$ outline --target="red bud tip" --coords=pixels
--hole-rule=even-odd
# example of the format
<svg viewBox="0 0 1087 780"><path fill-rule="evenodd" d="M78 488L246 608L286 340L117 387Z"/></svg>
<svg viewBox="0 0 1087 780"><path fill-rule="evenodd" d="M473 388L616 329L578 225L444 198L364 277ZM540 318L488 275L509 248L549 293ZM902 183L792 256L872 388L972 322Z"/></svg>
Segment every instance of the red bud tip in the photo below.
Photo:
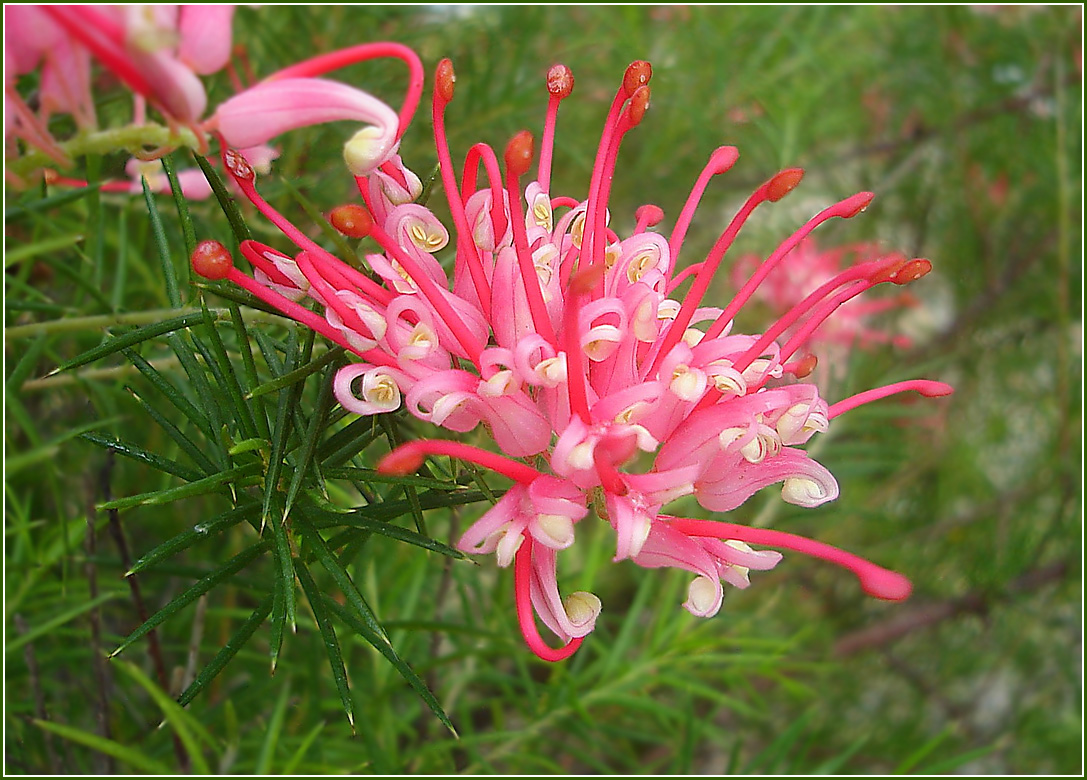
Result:
<svg viewBox="0 0 1087 780"><path fill-rule="evenodd" d="M244 157L238 152L232 149L225 149L223 153L223 161L226 168L236 179L244 181L251 182L255 180L255 174L253 169Z"/></svg>
<svg viewBox="0 0 1087 780"><path fill-rule="evenodd" d="M516 134L508 144L505 153L505 160L507 171L518 177L524 175L530 168L533 158L533 150L534 140L532 135L529 131L525 130Z"/></svg>
<svg viewBox="0 0 1087 780"><path fill-rule="evenodd" d="M594 290L603 278L606 269L603 263L592 264L583 269L579 269L570 279L569 289L572 293L579 294L586 294Z"/></svg>
<svg viewBox="0 0 1087 780"><path fill-rule="evenodd" d="M443 105L449 103L453 98L456 78L451 59L445 58L438 63L435 75L435 94L438 99Z"/></svg>
<svg viewBox="0 0 1087 780"><path fill-rule="evenodd" d="M841 204L846 208L840 215L843 218L851 218L865 210L875 197L875 194L870 192L860 192Z"/></svg>
<svg viewBox="0 0 1087 780"><path fill-rule="evenodd" d="M653 226L660 223L664 217L664 211L659 207L652 204L645 204L636 210L635 215L638 222L647 226Z"/></svg>
<svg viewBox="0 0 1087 780"><path fill-rule="evenodd" d="M571 70L566 66L562 64L556 64L550 68L547 74L546 81L548 92L561 100L566 98L572 93L574 86L574 78Z"/></svg>
<svg viewBox="0 0 1087 780"><path fill-rule="evenodd" d="M379 473L389 475L405 476L416 472L423 463L424 455L413 448L401 447L392 451L382 458L377 465L376 469Z"/></svg>
<svg viewBox="0 0 1087 780"><path fill-rule="evenodd" d="M623 81L623 88L628 98L633 96L638 88L645 85L650 81L652 74L652 67L650 63L645 61L634 61L628 67L625 73Z"/></svg>
<svg viewBox="0 0 1087 780"><path fill-rule="evenodd" d="M739 155L739 151L736 147L726 146L715 150L711 156L709 163L712 169L714 175L722 174L730 169L738 159Z"/></svg>
<svg viewBox="0 0 1087 780"><path fill-rule="evenodd" d="M191 256L191 264L194 271L207 279L218 280L225 279L233 268L233 262L231 254L220 242L213 240L205 240L197 244Z"/></svg>
<svg viewBox="0 0 1087 780"><path fill-rule="evenodd" d="M815 369L818 363L818 358L813 354L809 354L799 361L794 373L796 379L803 379L810 375Z"/></svg>
<svg viewBox="0 0 1087 780"><path fill-rule="evenodd" d="M329 215L329 222L340 233L351 238L362 238L370 234L373 224L372 217L366 208L357 204L346 204L334 208Z"/></svg>
<svg viewBox="0 0 1087 780"><path fill-rule="evenodd" d="M650 96L650 88L647 86L641 86L632 94L630 105L628 110L630 119L632 126L637 126L642 120L649 106Z"/></svg>
<svg viewBox="0 0 1087 780"><path fill-rule="evenodd" d="M921 278L929 273L932 268L931 262L926 259L913 259L902 265L891 280L895 284L899 285L906 284Z"/></svg>
<svg viewBox="0 0 1087 780"><path fill-rule="evenodd" d="M804 170L800 168L790 168L782 171L775 175L767 184L767 197L769 201L774 202L778 201L792 191L800 182L804 175Z"/></svg>

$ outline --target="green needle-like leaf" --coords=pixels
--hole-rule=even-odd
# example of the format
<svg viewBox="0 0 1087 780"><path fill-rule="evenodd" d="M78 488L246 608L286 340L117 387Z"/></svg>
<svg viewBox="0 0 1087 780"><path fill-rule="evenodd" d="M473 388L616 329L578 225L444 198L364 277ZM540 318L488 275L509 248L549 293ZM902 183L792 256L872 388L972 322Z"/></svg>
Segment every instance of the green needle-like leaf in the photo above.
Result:
<svg viewBox="0 0 1087 780"><path fill-rule="evenodd" d="M241 483L245 478L256 476L260 470L260 464L248 464L212 475L176 488L139 494L98 504L98 510L126 509L142 505L160 505L182 499L214 492L224 485L231 483Z"/></svg>
<svg viewBox="0 0 1087 780"><path fill-rule="evenodd" d="M205 576L150 617L121 643L109 656L114 657L169 618L221 583L227 580L254 560L262 553L267 550L269 545L266 541L261 541L247 548L233 557L224 565Z"/></svg>
<svg viewBox="0 0 1087 780"><path fill-rule="evenodd" d="M327 653L334 681L344 710L353 733L356 732L354 706L341 649L326 607L326 601L314 582L305 565L299 562L296 568L297 576L313 613Z"/></svg>
<svg viewBox="0 0 1087 780"><path fill-rule="evenodd" d="M88 364L158 336L187 328L202 321L204 316L201 312L195 312L138 328L112 338L100 345L60 364L57 368L50 372L49 376Z"/></svg>
<svg viewBox="0 0 1087 780"><path fill-rule="evenodd" d="M272 606L272 597L269 596L262 601L248 618L204 668L196 676L193 681L179 697L177 702L181 706L185 706L194 700L199 693L215 678L248 642L267 617Z"/></svg>
<svg viewBox="0 0 1087 780"><path fill-rule="evenodd" d="M191 257L197 243L193 224L187 200L183 194L178 179L173 160L175 155L166 155L161 158L162 164L170 185L172 195L175 202L182 229L186 253L186 257Z"/></svg>
<svg viewBox="0 0 1087 780"><path fill-rule="evenodd" d="M207 521L199 523L191 529L173 537L139 558L132 566L125 576L130 576L146 569L186 549L201 540L210 538L246 520L253 520L259 516L259 506L254 503L241 506L218 515Z"/></svg>
<svg viewBox="0 0 1087 780"><path fill-rule="evenodd" d="M141 183L154 239L158 252L163 274L164 284L168 301L172 307L178 308L182 305L182 301L176 273L168 243L156 203L147 181L146 177L141 177Z"/></svg>

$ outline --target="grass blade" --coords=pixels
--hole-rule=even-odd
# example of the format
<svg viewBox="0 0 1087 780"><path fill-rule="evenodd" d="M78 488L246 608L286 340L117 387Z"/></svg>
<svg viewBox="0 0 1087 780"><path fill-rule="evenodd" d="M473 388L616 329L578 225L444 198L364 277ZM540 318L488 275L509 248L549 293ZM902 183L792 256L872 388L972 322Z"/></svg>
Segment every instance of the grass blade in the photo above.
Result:
<svg viewBox="0 0 1087 780"><path fill-rule="evenodd" d="M165 719L178 737L191 761L194 773L202 775L210 774L210 768L205 759L200 745L195 738L198 734L208 745L214 745L215 741L210 734L191 714L187 712L164 691L132 663L121 663L116 666L131 678L148 693L162 712Z"/></svg>
<svg viewBox="0 0 1087 780"><path fill-rule="evenodd" d="M32 721L35 726L68 740L117 759L132 767L148 774L171 775L175 772L169 767L154 760L135 749L110 739L62 724L36 719Z"/></svg>

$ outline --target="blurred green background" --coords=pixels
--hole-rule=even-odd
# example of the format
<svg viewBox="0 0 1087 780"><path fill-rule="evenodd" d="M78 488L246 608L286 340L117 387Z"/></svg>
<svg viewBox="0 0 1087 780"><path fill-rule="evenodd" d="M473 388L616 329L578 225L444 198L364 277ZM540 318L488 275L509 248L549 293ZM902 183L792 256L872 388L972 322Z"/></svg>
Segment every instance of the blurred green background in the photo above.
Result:
<svg viewBox="0 0 1087 780"><path fill-rule="evenodd" d="M261 498L260 477L251 470L231 488L121 511L114 521L96 504L186 484L145 461L113 457L78 434L113 435L192 468L194 460L150 418L140 398L195 442L203 435L132 362L146 359L196 406L206 400L189 381L194 370L218 389L214 356L194 358L192 344L215 342L208 330L145 340L134 349L48 378L51 369L108 338L102 329L146 310L169 308L159 248L181 277L184 311L199 307L201 292L189 285L183 233L171 198L155 200L163 234L157 238L143 197L89 194L62 205L42 204L43 191L6 192L5 267L5 768L7 773L210 772L595 773L1082 773L1082 262L1082 7L778 8L702 7L240 7L234 35L257 76L317 53L363 41L398 40L417 49L430 71L442 56L456 64L457 94L446 115L455 161L481 139L501 150L514 131L543 126L546 68L560 60L574 71L577 87L560 112L552 193L584 197L606 107L631 59L653 62L652 108L622 149L609 209L621 235L643 202L664 208L666 235L712 149L729 143L742 152L734 170L710 183L680 262L701 259L743 198L781 167L803 166L808 174L794 194L753 217L735 250L767 252L817 210L862 189L878 194L866 214L819 229L824 246L868 240L933 260L934 272L910 288L920 304L883 322L913 339L913 347L854 351L823 389L831 402L876 385L920 375L956 386L952 399L883 402L843 416L812 450L841 483L841 499L811 512L786 504L770 489L728 518L811 535L910 575L915 595L903 605L868 600L848 574L794 555L728 597L718 617L699 621L681 609L687 576L610 562L612 536L585 522L559 573L564 589L593 589L605 604L597 629L571 661L552 666L537 661L521 643L512 606L512 574L360 530L337 555L403 658L429 687L460 735L456 739L374 646L342 620L336 626L358 734L353 737L324 638L300 589L296 632L287 631L275 675L268 674L275 624L260 624L221 673L182 711L159 690L146 637L108 663L101 660L142 622L122 574L151 549L232 508L232 491ZM258 616L279 560L269 553L176 613L155 632L174 697ZM261 190L299 225L320 237L295 194L324 212L353 196L340 156L345 126L291 133ZM254 528L244 522L190 545L137 576L144 603L154 613L258 540ZM286 372L302 333L275 316L246 313L260 383ZM321 450L330 468L372 467L388 443L333 413ZM271 420L286 406L300 432L316 417L322 380L317 374L259 401ZM406 77L398 62L358 64L337 75L398 106ZM423 106L402 144L402 157L421 176L435 167L427 82ZM477 502L424 514L428 535L449 544L487 505ZM226 219L214 200L189 204L197 237L230 241ZM242 341L228 318L217 327L227 359L242 376ZM246 207L243 212L256 238L286 249L287 241ZM427 428L400 413L376 434L425 436ZM315 578L333 610L344 602L332 566ZM328 500L348 507L359 482L332 479ZM125 157L91 161L90 178L118 174ZM232 94L226 77L212 77L212 105ZM125 101L105 91L99 111L124 113ZM765 327L765 313L753 307L739 329ZM388 500L419 495L378 484ZM711 295L728 300L727 272ZM223 297L203 292L209 307L226 307ZM327 354L319 338L309 359Z"/></svg>

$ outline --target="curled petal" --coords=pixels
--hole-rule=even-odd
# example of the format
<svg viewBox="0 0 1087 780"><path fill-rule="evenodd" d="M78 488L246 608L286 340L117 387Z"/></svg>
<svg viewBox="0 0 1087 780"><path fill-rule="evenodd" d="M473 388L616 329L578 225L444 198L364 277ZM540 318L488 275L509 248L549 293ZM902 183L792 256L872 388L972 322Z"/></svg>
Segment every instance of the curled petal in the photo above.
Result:
<svg viewBox="0 0 1087 780"><path fill-rule="evenodd" d="M345 409L360 415L369 415L393 411L399 408L401 403L401 390L396 372L389 369L369 366L365 364L351 364L337 371L333 386L334 395ZM361 397L355 394L355 381L361 376Z"/></svg>
<svg viewBox="0 0 1087 780"><path fill-rule="evenodd" d="M352 173L358 176L367 175L395 153L398 117L390 107L367 93L342 83L316 78L285 78L258 84L222 103L216 112L219 130L230 147L249 147L261 144L280 134L297 128L341 120L351 120L371 125L359 131L345 146L345 158Z"/></svg>

